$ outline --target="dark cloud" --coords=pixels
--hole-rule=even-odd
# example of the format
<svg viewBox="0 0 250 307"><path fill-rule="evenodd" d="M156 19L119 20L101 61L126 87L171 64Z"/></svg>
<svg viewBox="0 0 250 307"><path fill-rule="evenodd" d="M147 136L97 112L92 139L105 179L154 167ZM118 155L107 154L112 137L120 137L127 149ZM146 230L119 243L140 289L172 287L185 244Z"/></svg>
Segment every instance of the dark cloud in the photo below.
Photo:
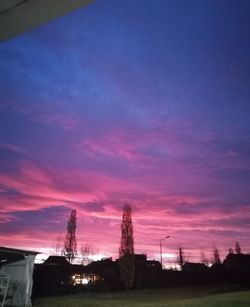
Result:
<svg viewBox="0 0 250 307"><path fill-rule="evenodd" d="M236 185L240 185L249 186L250 178L250 170L246 169L233 169L227 168L229 169L219 170L217 173L218 177L223 179L223 180L235 183Z"/></svg>
<svg viewBox="0 0 250 307"><path fill-rule="evenodd" d="M67 221L67 217L70 213L70 209L62 206L58 206L56 207L52 207L40 210L32 211L26 210L28 211L17 211L9 215L10 220L7 220L1 227L1 235L6 234L10 232L16 234L33 232L32 231L36 229L40 231L41 233L46 232L60 231L63 233L66 228Z"/></svg>

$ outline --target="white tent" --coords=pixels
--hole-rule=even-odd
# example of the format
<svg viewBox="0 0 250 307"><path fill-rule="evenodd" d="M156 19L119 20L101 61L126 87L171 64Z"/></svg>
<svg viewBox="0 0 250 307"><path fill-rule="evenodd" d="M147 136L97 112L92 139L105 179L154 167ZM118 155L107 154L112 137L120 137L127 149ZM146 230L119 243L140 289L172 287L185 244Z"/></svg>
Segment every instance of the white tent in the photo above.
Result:
<svg viewBox="0 0 250 307"><path fill-rule="evenodd" d="M31 306L31 300L33 281L33 270L35 258L38 253L37 252L4 247L0 247L0 307L11 305L12 306Z"/></svg>

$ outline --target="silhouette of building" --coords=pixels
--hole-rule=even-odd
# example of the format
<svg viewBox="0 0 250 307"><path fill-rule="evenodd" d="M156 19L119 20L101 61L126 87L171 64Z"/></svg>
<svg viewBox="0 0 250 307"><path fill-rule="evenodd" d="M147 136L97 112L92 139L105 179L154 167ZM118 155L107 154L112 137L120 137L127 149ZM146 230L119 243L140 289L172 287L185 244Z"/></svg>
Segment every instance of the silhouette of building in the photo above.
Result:
<svg viewBox="0 0 250 307"><path fill-rule="evenodd" d="M223 263L223 264L228 272L229 271L234 272L232 271L243 272L249 274L250 274L250 254L228 254Z"/></svg>
<svg viewBox="0 0 250 307"><path fill-rule="evenodd" d="M129 205L125 205L123 209L122 223L121 226L121 241L119 251L119 256L120 258L125 255L128 254L134 254L134 249L133 230L132 219L131 214L132 216L132 210L130 206Z"/></svg>
<svg viewBox="0 0 250 307"><path fill-rule="evenodd" d="M49 256L44 262L43 264L46 265L56 266L60 265L64 266L66 266L64 265L69 266L70 264L67 259L63 256Z"/></svg>
<svg viewBox="0 0 250 307"><path fill-rule="evenodd" d="M35 297L51 295L60 295L70 293L72 293L74 286L85 286L91 283L95 283L98 278L95 274L91 274L91 272L88 272L87 268L81 265L74 265L70 264L64 256L50 256L44 263L35 265L34 278L33 296Z"/></svg>
<svg viewBox="0 0 250 307"><path fill-rule="evenodd" d="M205 264L201 263L195 263L189 262L185 262L183 266L183 270L184 272L197 273L203 273L207 271L208 269L208 268Z"/></svg>
<svg viewBox="0 0 250 307"><path fill-rule="evenodd" d="M227 275L227 280L234 282L246 284L250 285L250 254L244 254L240 253L242 254L228 254L223 263L224 268Z"/></svg>

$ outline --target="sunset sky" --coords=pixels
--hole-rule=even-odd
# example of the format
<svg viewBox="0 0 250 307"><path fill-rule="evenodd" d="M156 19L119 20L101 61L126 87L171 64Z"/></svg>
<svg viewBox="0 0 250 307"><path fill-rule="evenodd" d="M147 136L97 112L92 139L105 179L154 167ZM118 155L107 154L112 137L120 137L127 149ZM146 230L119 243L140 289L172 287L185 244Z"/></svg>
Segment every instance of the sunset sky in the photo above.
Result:
<svg viewBox="0 0 250 307"><path fill-rule="evenodd" d="M183 247L186 259L199 261L201 251L210 258L214 244L219 250L222 258L238 239L244 253L250 252L250 37L250 2L238 0L187 0L163 1L135 0L98 0L90 5L17 37L0 44L0 245L32 249L47 253L54 248L59 237L64 241L67 222L72 208L77 210L77 229L76 234L78 247L92 243L97 255L117 258L120 240L120 228L123 204L131 204L134 230L135 252L148 254L149 258L159 259L159 240L167 235L171 237L163 242L163 254L176 255L178 247ZM164 257L165 262L172 258Z"/></svg>

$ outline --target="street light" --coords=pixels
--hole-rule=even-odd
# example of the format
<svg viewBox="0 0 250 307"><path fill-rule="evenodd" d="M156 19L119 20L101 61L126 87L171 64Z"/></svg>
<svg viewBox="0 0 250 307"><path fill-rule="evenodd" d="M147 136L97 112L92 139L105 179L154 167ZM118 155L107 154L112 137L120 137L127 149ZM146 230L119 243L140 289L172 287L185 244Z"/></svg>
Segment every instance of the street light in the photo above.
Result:
<svg viewBox="0 0 250 307"><path fill-rule="evenodd" d="M165 239L169 238L171 236L167 235L169 236L165 236L164 238L160 239L160 258L161 268L162 266L162 241Z"/></svg>

